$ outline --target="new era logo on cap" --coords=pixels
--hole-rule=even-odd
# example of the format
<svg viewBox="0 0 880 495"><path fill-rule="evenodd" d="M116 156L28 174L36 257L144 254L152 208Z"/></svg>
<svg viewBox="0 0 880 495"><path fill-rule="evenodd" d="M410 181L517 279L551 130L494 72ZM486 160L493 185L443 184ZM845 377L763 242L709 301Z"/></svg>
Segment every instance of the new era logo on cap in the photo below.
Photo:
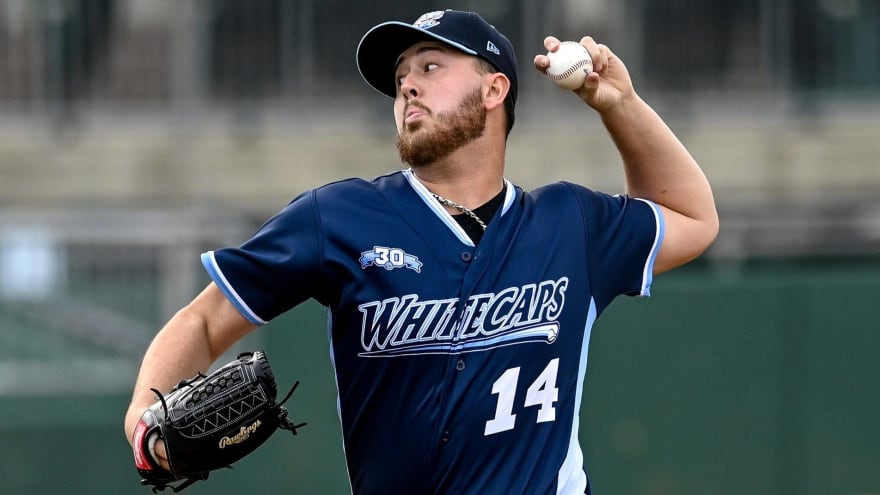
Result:
<svg viewBox="0 0 880 495"><path fill-rule="evenodd" d="M515 102L517 94L517 68L515 52L511 43L506 37L476 13L451 10L430 12L422 15L412 24L395 21L379 24L367 32L361 40L357 50L357 64L361 74L368 84L387 96L396 97L394 73L399 55L416 43L427 41L439 41L470 55L477 56L487 61L500 72L505 74L511 83L510 95Z"/></svg>

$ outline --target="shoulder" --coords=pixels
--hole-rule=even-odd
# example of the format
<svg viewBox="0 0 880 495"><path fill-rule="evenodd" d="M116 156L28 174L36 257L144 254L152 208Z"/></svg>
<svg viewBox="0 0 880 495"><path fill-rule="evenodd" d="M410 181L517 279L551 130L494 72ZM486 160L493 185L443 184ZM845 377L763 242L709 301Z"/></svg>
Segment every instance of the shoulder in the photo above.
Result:
<svg viewBox="0 0 880 495"><path fill-rule="evenodd" d="M622 194L611 194L594 190L584 186L568 182L557 182L534 190L525 194L526 202L539 211L547 211L556 212L556 217L562 217L567 212L566 218L571 219L573 215L582 219L591 228L614 225L621 222L642 224L647 221L654 223L658 222L658 208L652 202Z"/></svg>
<svg viewBox="0 0 880 495"><path fill-rule="evenodd" d="M558 206L565 203L576 204L582 207L587 203L602 200L600 199L611 197L607 194L595 191L581 185L564 181L560 181L542 186L524 193L524 197L527 201L531 201L538 205L551 206Z"/></svg>
<svg viewBox="0 0 880 495"><path fill-rule="evenodd" d="M357 222L366 216L381 211L386 213L389 209L389 204L395 202L410 189L400 171L371 179L350 178L329 183L304 193L296 201L303 203L303 207L309 209L312 213L325 228L330 224L339 221L347 228L351 228L351 222Z"/></svg>
<svg viewBox="0 0 880 495"><path fill-rule="evenodd" d="M592 190L585 186L567 181L559 181L541 186L525 193L528 196L542 197L559 195L570 196L577 194L604 194L593 190Z"/></svg>
<svg viewBox="0 0 880 495"><path fill-rule="evenodd" d="M397 171L385 175L379 176L369 180L361 178L349 178L328 183L311 191L318 200L323 201L329 199L338 198L342 199L355 197L366 194L376 194L378 190L403 184L405 180L401 171Z"/></svg>
<svg viewBox="0 0 880 495"><path fill-rule="evenodd" d="M535 200L546 201L550 200L563 201L577 201L583 208L597 207L601 205L606 206L611 204L615 204L623 206L637 199L623 194L612 194L591 189L585 186L578 184L564 181L560 181L533 190L525 194Z"/></svg>

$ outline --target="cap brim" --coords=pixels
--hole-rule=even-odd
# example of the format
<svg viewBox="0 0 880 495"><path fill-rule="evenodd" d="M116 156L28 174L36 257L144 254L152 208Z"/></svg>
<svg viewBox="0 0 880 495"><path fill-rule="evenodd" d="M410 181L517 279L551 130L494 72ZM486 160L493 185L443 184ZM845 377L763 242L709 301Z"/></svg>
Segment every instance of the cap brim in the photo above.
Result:
<svg viewBox="0 0 880 495"><path fill-rule="evenodd" d="M392 98L396 96L396 83L394 79L394 74L399 57L403 52L416 43L424 41L439 41L472 55L477 53L461 44L403 22L393 21L377 25L364 35L357 48L357 63L358 69L365 81L378 91Z"/></svg>

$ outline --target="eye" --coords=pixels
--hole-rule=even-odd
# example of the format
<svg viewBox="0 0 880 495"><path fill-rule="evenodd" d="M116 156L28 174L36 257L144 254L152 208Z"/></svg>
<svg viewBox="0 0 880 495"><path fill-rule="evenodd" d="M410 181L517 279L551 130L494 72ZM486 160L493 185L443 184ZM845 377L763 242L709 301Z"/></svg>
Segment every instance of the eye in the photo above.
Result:
<svg viewBox="0 0 880 495"><path fill-rule="evenodd" d="M425 73L435 71L440 66L436 63L430 62L426 62L423 67L423 70ZM396 81L397 87L400 87L403 83L407 75L408 74L400 74L396 76Z"/></svg>

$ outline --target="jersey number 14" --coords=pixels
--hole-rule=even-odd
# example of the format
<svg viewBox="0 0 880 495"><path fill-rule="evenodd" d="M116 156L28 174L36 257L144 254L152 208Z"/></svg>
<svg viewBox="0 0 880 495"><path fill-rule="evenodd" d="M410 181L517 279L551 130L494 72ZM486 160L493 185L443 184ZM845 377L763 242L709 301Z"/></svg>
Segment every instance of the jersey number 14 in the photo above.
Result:
<svg viewBox="0 0 880 495"><path fill-rule="evenodd" d="M517 415L513 411L520 371L520 367L508 368L493 384L492 394L498 396L494 419L486 421L484 436L514 429ZM523 408L538 406L536 423L555 421L556 417L554 404L558 399L559 391L556 384L559 364L559 357L551 360L545 368L527 389Z"/></svg>

